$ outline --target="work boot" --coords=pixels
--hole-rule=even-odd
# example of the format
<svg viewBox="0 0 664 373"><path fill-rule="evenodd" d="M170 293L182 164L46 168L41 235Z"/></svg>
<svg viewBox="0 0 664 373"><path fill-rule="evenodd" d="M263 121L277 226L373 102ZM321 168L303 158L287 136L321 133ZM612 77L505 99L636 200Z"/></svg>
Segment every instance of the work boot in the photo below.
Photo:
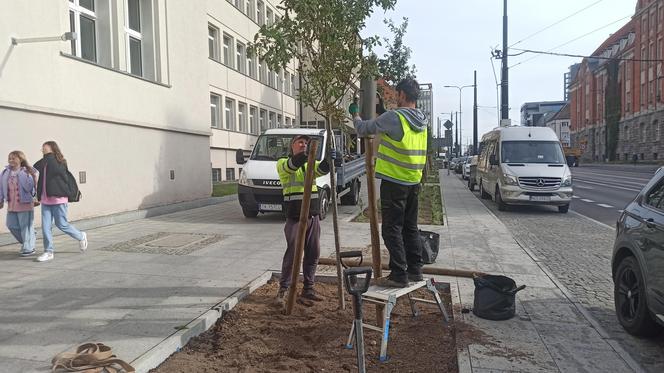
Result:
<svg viewBox="0 0 664 373"><path fill-rule="evenodd" d="M278 306L284 306L286 293L288 289L286 288L280 287L280 288L274 301L274 304Z"/></svg>
<svg viewBox="0 0 664 373"><path fill-rule="evenodd" d="M302 298L314 301L319 302L324 300L321 296L317 295L314 289L303 289L303 290L300 295Z"/></svg>
<svg viewBox="0 0 664 373"><path fill-rule="evenodd" d="M377 286L391 288L405 288L409 286L408 281L406 280L396 280L390 277L391 276L385 276L387 277L374 278L376 279L372 280L373 284Z"/></svg>
<svg viewBox="0 0 664 373"><path fill-rule="evenodd" d="M419 282L424 280L423 276L421 272L417 272L419 273L408 273L407 277L409 282Z"/></svg>

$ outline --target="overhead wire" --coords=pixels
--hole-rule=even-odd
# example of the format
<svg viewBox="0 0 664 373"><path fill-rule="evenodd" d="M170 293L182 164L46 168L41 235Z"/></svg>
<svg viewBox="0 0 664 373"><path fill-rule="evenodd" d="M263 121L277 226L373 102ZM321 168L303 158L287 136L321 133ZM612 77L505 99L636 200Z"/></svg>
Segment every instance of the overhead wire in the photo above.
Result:
<svg viewBox="0 0 664 373"><path fill-rule="evenodd" d="M601 30L614 24L624 20L633 16L629 15L616 20L611 22L605 25L593 30L572 39L568 41L550 49L544 52L548 53L553 51L556 49L560 48L585 37L591 34ZM508 67L510 69L530 61L540 56L539 54L537 55L522 61Z"/></svg>
<svg viewBox="0 0 664 373"><path fill-rule="evenodd" d="M555 26L576 15L600 3L605 0L599 0L569 15L555 22L554 23L543 28L510 45L508 48L510 48L541 33Z"/></svg>

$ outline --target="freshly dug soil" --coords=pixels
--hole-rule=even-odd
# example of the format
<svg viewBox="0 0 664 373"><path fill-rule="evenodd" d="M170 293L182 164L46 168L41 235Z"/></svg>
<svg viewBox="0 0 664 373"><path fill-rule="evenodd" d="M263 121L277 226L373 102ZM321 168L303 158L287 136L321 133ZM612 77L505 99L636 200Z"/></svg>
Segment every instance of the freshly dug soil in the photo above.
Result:
<svg viewBox="0 0 664 373"><path fill-rule="evenodd" d="M246 298L231 311L227 313L208 331L193 339L179 352L174 354L152 372L156 373L195 372L356 372L357 368L356 351L344 348L353 319L352 302L348 295L346 311L337 310L336 284L316 284L317 292L326 299L309 308L296 303L291 316L285 316L273 302L279 285L275 282L267 284ZM436 306L418 303L419 317L413 318L406 298L401 298L392 313L387 362L379 362L380 334L364 328L366 365L368 372L458 372L453 320L447 326ZM375 306L365 305L364 320L375 322ZM431 299L427 291L420 289L415 296L420 298ZM441 293L451 315L449 294Z"/></svg>

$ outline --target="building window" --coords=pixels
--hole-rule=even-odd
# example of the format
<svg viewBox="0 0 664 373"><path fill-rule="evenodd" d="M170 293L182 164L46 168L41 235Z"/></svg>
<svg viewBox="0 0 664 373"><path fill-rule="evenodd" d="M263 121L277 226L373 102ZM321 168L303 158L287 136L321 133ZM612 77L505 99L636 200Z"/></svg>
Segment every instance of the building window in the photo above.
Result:
<svg viewBox="0 0 664 373"><path fill-rule="evenodd" d="M276 89L281 92L283 91L283 71L281 70L280 69L277 73L276 80L277 78L277 85Z"/></svg>
<svg viewBox="0 0 664 373"><path fill-rule="evenodd" d="M269 112L268 121L268 128L275 128L276 122L276 113L272 112Z"/></svg>
<svg viewBox="0 0 664 373"><path fill-rule="evenodd" d="M291 76L291 96L295 96L297 88L297 82L296 75L294 74L292 75Z"/></svg>
<svg viewBox="0 0 664 373"><path fill-rule="evenodd" d="M246 5L245 10L245 14L252 20L254 20L254 14L255 16L254 9L254 5L253 5L255 0L247 0L245 4Z"/></svg>
<svg viewBox="0 0 664 373"><path fill-rule="evenodd" d="M233 38L227 34L223 33L223 50L224 54L223 59L223 63L227 66L232 68L233 66L233 48L234 44L233 42Z"/></svg>
<svg viewBox="0 0 664 373"><path fill-rule="evenodd" d="M250 133L254 134L258 134L259 133L259 129L257 125L257 114L258 108L254 106L250 106L249 113L249 117Z"/></svg>
<svg viewBox="0 0 664 373"><path fill-rule="evenodd" d="M130 73L139 76L143 76L142 50L141 13L141 7L140 0L127 0L126 25L125 29L127 46L127 59Z"/></svg>
<svg viewBox="0 0 664 373"><path fill-rule="evenodd" d="M209 24L208 27L208 36L209 58L219 62L220 55L219 57L219 29Z"/></svg>
<svg viewBox="0 0 664 373"><path fill-rule="evenodd" d="M277 128L281 128L282 126L282 122L283 124L282 120L283 118L281 114L278 114L277 117L277 122L276 124Z"/></svg>
<svg viewBox="0 0 664 373"><path fill-rule="evenodd" d="M238 71L244 74L246 71L245 65L244 63L246 59L246 50L245 45L239 42L236 45L236 64Z"/></svg>
<svg viewBox="0 0 664 373"><path fill-rule="evenodd" d="M225 103L225 109L224 107L225 113L225 128L228 130L236 131L235 120L235 101L232 99L226 98Z"/></svg>
<svg viewBox="0 0 664 373"><path fill-rule="evenodd" d="M233 168L227 168L226 171L226 180L228 181L232 181L236 180L235 177L235 169Z"/></svg>
<svg viewBox="0 0 664 373"><path fill-rule="evenodd" d="M267 85L271 87L274 87L274 76L275 74L273 70L267 66L266 65L267 73Z"/></svg>
<svg viewBox="0 0 664 373"><path fill-rule="evenodd" d="M258 80L261 82L265 83L266 75L265 71L266 67L265 62L261 59L259 59L258 62Z"/></svg>
<svg viewBox="0 0 664 373"><path fill-rule="evenodd" d="M288 95L291 95L291 76L289 72L288 71L284 71L284 93Z"/></svg>
<svg viewBox="0 0 664 373"><path fill-rule="evenodd" d="M657 160L658 158L658 153L653 153L653 160Z"/></svg>
<svg viewBox="0 0 664 373"><path fill-rule="evenodd" d="M268 7L266 7L266 11L265 11L267 19L267 24L268 26L272 26L274 23L274 18L273 11Z"/></svg>
<svg viewBox="0 0 664 373"><path fill-rule="evenodd" d="M90 61L97 62L97 16L95 10L95 0L69 0L69 14L70 32L77 32L78 38L71 41L71 54Z"/></svg>
<svg viewBox="0 0 664 373"><path fill-rule="evenodd" d="M265 23L265 14L264 16L265 7L264 2L259 0L258 2L257 0L256 12L257 16L256 21L262 27Z"/></svg>
<svg viewBox="0 0 664 373"><path fill-rule="evenodd" d="M653 123L653 128L655 132L655 141L658 142L660 141L661 137L661 129L658 120L655 120Z"/></svg>
<svg viewBox="0 0 664 373"><path fill-rule="evenodd" d="M645 143L647 138L647 125L646 127L645 123L640 123L641 141L641 142Z"/></svg>
<svg viewBox="0 0 664 373"><path fill-rule="evenodd" d="M291 126L291 118L287 117L285 117L285 127L290 128Z"/></svg>
<svg viewBox="0 0 664 373"><path fill-rule="evenodd" d="M234 0L234 5L238 10L243 11L244 7L243 0Z"/></svg>
<svg viewBox="0 0 664 373"><path fill-rule="evenodd" d="M215 94L210 93L210 100L211 128L221 128L220 118L221 102L221 97Z"/></svg>
<svg viewBox="0 0 664 373"><path fill-rule="evenodd" d="M214 183L218 183L222 181L222 177L221 168L212 168L212 182Z"/></svg>
<svg viewBox="0 0 664 373"><path fill-rule="evenodd" d="M247 112L246 103L239 102L238 105L238 123L239 127L237 131L245 133L247 132Z"/></svg>
<svg viewBox="0 0 664 373"><path fill-rule="evenodd" d="M256 74L255 57L251 55L247 54L247 73L250 77L255 78L256 78Z"/></svg>
<svg viewBox="0 0 664 373"><path fill-rule="evenodd" d="M261 109L260 112L259 120L260 126L260 131L263 132L268 128L267 123L267 111L263 109Z"/></svg>

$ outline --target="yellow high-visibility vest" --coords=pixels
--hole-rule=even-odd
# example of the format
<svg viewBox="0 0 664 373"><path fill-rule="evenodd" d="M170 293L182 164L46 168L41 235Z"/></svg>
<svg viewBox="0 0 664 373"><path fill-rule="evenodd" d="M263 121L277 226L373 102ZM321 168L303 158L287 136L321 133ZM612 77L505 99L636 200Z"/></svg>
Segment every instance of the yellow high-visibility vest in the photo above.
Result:
<svg viewBox="0 0 664 373"><path fill-rule="evenodd" d="M413 131L405 117L401 114L397 112L401 123L404 135L402 141L396 141L392 139L385 133L381 135L378 149L375 172L378 177L382 175L394 180L412 184L418 184L421 180L426 161L427 145L427 128L420 132Z"/></svg>
<svg viewBox="0 0 664 373"><path fill-rule="evenodd" d="M277 163L277 169L283 190L282 190L285 202L292 201L301 201L304 193L305 172L307 165L305 165L295 170L291 169L288 163L288 158L280 158ZM315 179L323 175L318 168L320 161L316 161L315 163L314 178L311 190L312 192L311 199L318 198L318 190Z"/></svg>

